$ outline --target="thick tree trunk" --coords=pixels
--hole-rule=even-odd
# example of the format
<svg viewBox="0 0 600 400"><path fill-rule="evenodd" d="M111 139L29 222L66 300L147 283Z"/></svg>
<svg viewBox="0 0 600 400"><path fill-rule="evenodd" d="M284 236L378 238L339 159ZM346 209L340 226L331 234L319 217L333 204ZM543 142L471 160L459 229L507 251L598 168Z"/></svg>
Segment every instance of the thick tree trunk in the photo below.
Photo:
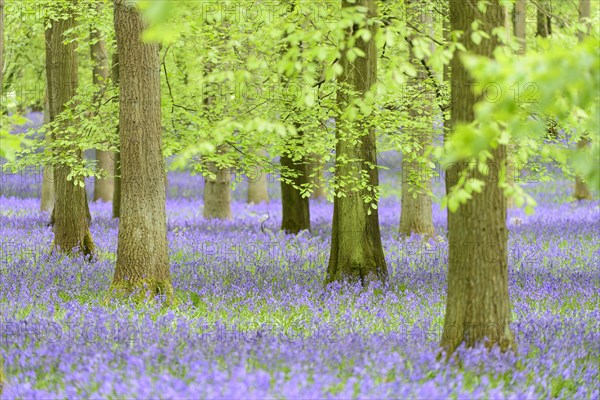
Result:
<svg viewBox="0 0 600 400"><path fill-rule="evenodd" d="M425 163L411 160L408 155L404 155L402 163L402 189L400 227L400 235L407 236L418 234L428 236L433 236L434 232L432 213L432 201L430 196L431 186L431 181L427 171L428 167ZM433 111L432 104L435 100L434 94L426 83L428 76L427 71L415 55L411 44L409 50L410 61L417 71L417 77L409 79L409 85L422 95L409 107L409 114L412 122L409 127L410 131L405 133L411 136L412 141L417 145L412 148L416 158L423 158L427 149L431 143L433 132ZM417 27L420 31L429 32L433 27L432 15L426 12L427 3L423 0L411 0L406 2L407 19L409 18L412 25ZM417 35L413 34L410 43Z"/></svg>
<svg viewBox="0 0 600 400"><path fill-rule="evenodd" d="M42 185L42 189L40 207L42 211L52 212L54 207L55 196L54 189L54 174L52 165L46 165L43 170L42 179L43 177ZM44 103L44 124L48 124L50 122L49 99L47 93ZM51 136L47 134L46 141L47 143L51 143Z"/></svg>
<svg viewBox="0 0 600 400"><path fill-rule="evenodd" d="M358 121L350 121L340 116L336 129L336 184L340 184L341 180L356 179L361 181L364 173L373 191L346 186L336 189L332 227L331 249L327 273L326 282L346 280L359 281L364 284L374 280L386 281L388 274L382 246L379 225L376 200L365 204L364 198L378 190L378 176L375 133L373 129L367 129L360 121L369 117L359 116ZM347 50L343 51L339 60L344 72L337 78L342 87L337 94L337 101L340 110L345 110L351 103L352 99L348 97L346 89L354 90L362 98L375 82L377 73L377 51L374 39L365 42L361 37L355 45L365 53L365 57L357 57L352 63L347 56ZM377 4L375 0L357 0L355 4L346 0L342 0L342 7L364 6L368 9L368 19L377 18ZM372 23L367 26L373 39L376 35L376 25ZM357 136L357 132L361 134L359 144L351 143ZM346 34L351 34L360 28L355 25ZM359 161L348 163L347 159Z"/></svg>
<svg viewBox="0 0 600 400"><path fill-rule="evenodd" d="M113 218L120 218L121 186L121 178L120 155L120 150L114 153L113 172L114 180L113 193L112 204L112 208ZM111 71L112 79L115 85L119 85L119 70L118 53L114 53L112 59ZM117 126L117 134L119 131L119 126Z"/></svg>
<svg viewBox="0 0 600 400"><path fill-rule="evenodd" d="M281 229L286 233L297 234L303 230L310 230L310 209L308 197L302 197L300 190L293 186L301 187L308 182L308 174L306 158L304 157L297 161L293 161L293 155L283 153L280 158L281 167L291 171L292 176L285 176L293 182L292 185L281 180L282 212L282 224ZM302 135L302 131L298 129L299 135ZM291 149L295 148L292 145Z"/></svg>
<svg viewBox="0 0 600 400"><path fill-rule="evenodd" d="M459 172L464 172L470 177L483 180L485 185L481 193L475 193L467 203L460 206L456 212L448 212L449 250L448 289L443 335L441 345L448 353L452 353L460 343L465 342L468 348L485 339L489 346L498 344L503 351L514 346L514 336L509 327L511 312L508 291L506 201L502 190L497 183L500 169L506 162L506 149L504 145L491 150L493 158L488 164L490 173L487 177L480 174L477 168L469 168L467 163L461 163L446 175L447 193L456 182ZM484 16L479 14L476 0L450 0L451 29L464 31L464 44L469 52L491 58L498 43L495 37L483 40L477 46L470 39L474 19L484 21L483 29L490 33L494 27L503 25L504 14L498 0L490 0ZM474 121L473 105L482 97L476 97L469 83L473 80L455 53L452 63L451 126Z"/></svg>
<svg viewBox="0 0 600 400"><path fill-rule="evenodd" d="M582 200L592 200L592 194L588 186L580 176L576 176L575 185L574 197L577 201ZM580 21L588 21L586 27L588 32L590 28L589 24L589 19L591 15L591 0L580 0L579 5L579 17ZM582 150L586 148L589 144L588 138L581 138L577 144L577 149ZM583 41L587 35L587 32L579 32L578 37L579 41Z"/></svg>
<svg viewBox="0 0 600 400"><path fill-rule="evenodd" d="M67 176L71 173L71 168L65 165L59 164L54 166L54 178L55 202L53 213L54 229L54 248L66 253L72 252L75 248L87 255L93 254L94 246L88 224L89 211L87 205L85 188L74 184L74 179L68 181ZM54 121L58 114L64 110L66 104L76 93L78 82L76 43L72 42L64 44L65 31L76 28L75 16L71 15L67 19L55 20L51 21L52 26L46 30L46 66L48 89L50 121ZM77 157L82 157L81 150L70 148L56 149L57 153L64 151L70 151L75 153ZM63 129L57 129L53 134L53 139L60 139Z"/></svg>
<svg viewBox="0 0 600 400"><path fill-rule="evenodd" d="M106 202L112 201L114 189L113 168L114 170L114 155L107 151L101 150L96 150L97 169L104 171L108 176L98 179L96 177L94 187L94 201L100 200ZM98 29L92 29L90 34L91 44L90 48L93 65L93 84L102 86L107 84L109 76L109 70L108 57L104 39ZM102 2L97 2L97 8L100 15L103 7ZM99 92L96 96L98 98Z"/></svg>
<svg viewBox="0 0 600 400"><path fill-rule="evenodd" d="M203 214L206 219L232 219L231 204L231 176L229 168L221 168L217 167L215 162L210 161L206 163L208 170L215 174L215 178L209 177L205 177L204 191L203 195L204 203L204 207ZM223 152L223 147L218 150Z"/></svg>
<svg viewBox="0 0 600 400"><path fill-rule="evenodd" d="M247 202L250 204L258 204L264 202L269 204L268 185L268 181L267 172L262 169L260 165L256 165L255 175L248 177L248 185ZM267 153L263 150L259 153L264 156Z"/></svg>
<svg viewBox="0 0 600 400"><path fill-rule="evenodd" d="M115 0L114 19L119 58L120 94L119 128L121 148L121 215L119 223L116 269L111 286L119 292L127 294L139 290L150 295L163 294L170 300L173 295L168 254L166 219L165 165L162 153L160 71L159 49L157 44L143 42L142 37L145 26L142 16L135 4L125 0Z"/></svg>
<svg viewBox="0 0 600 400"><path fill-rule="evenodd" d="M551 11L551 6L549 1L545 0L538 0L537 21L537 36L545 38L552 34L551 16L549 14Z"/></svg>

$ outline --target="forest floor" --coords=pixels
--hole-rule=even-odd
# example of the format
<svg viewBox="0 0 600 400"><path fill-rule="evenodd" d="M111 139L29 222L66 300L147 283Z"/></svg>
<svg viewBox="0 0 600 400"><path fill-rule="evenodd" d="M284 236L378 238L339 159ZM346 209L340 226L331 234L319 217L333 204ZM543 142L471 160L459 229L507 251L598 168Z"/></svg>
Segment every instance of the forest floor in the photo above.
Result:
<svg viewBox="0 0 600 400"><path fill-rule="evenodd" d="M280 201L248 207L242 200L245 190L236 190L233 221L208 221L202 218L201 178L181 173L170 173L167 208L172 277L179 301L168 309L156 302L147 305L107 300L107 291L114 270L118 222L111 218L111 204L91 204L91 231L100 255L94 262L48 255L53 234L47 223L50 215L39 211L39 173L29 176L2 176L0 230L2 241L0 263L0 346L7 378L3 398L406 398L474 397L479 398L598 398L600 324L600 269L599 201L570 203L568 181L529 185L539 204L532 216L518 209L509 210L509 286L518 353L502 354L480 348L459 351L461 361L440 362L437 357L446 297L447 244L445 237L446 212L434 205L434 221L438 236L435 240L400 239L397 232L400 206L397 197L385 197L379 206L384 248L390 275L389 286L322 288L329 251L331 204L324 202L311 203L312 232L293 237L278 233ZM389 186L395 177L386 177L382 183Z"/></svg>

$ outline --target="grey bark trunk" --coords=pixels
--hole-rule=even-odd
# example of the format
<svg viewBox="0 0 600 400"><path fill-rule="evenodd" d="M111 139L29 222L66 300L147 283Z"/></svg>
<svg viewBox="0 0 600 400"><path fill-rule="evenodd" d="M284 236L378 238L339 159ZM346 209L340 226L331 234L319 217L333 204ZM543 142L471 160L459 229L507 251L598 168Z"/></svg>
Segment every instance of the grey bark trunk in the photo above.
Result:
<svg viewBox="0 0 600 400"><path fill-rule="evenodd" d="M54 207L55 194L54 191L54 173L52 164L44 166L42 178L43 178L40 208L43 211L52 212ZM44 124L50 123L49 97L47 93L44 103ZM46 140L47 143L51 143L51 135L47 135Z"/></svg>
<svg viewBox="0 0 600 400"><path fill-rule="evenodd" d="M247 202L250 204L258 204L264 202L269 204L268 185L268 181L267 172L262 169L261 166L256 166L255 172L254 176L248 177L248 185ZM263 150L259 153L264 156L267 153Z"/></svg>
<svg viewBox="0 0 600 400"><path fill-rule="evenodd" d="M136 5L126 0L115 0L114 15L115 31L119 56L119 74L121 85L120 94L119 129L121 148L121 214L119 225L116 268L111 286L119 292L128 294L140 289L143 295L164 294L169 301L173 295L168 254L166 219L165 164L162 153L160 75L160 62L158 44L144 42L142 36L146 26Z"/></svg>

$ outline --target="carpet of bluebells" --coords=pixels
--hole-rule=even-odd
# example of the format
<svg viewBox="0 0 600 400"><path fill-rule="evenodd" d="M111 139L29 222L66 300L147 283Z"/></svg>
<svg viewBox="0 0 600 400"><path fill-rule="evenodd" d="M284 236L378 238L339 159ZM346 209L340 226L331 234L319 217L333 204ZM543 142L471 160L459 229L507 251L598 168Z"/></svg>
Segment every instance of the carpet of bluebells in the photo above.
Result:
<svg viewBox="0 0 600 400"><path fill-rule="evenodd" d="M332 204L322 201L311 202L312 233L291 236L278 232L281 216L276 182L270 183L273 199L270 204L246 205L244 182L234 191L233 221L209 221L202 218L202 177L170 172L167 206L171 270L178 301L173 307L111 300L107 295L115 264L118 221L111 218L111 204L91 203L92 234L100 254L94 262L48 254L53 235L48 225L49 215L39 211L40 170L2 176L0 219L1 248L0 279L0 343L7 380L2 398L259 398L444 398L453 396L483 398L555 398L598 399L600 274L599 203L595 201L573 203L568 200L572 189L567 181L528 184L539 204L532 216L518 209L509 210L509 285L518 352L504 354L479 348L458 350L459 358L444 362L437 359L446 295L447 249L445 211L433 206L437 237L428 241L398 237L399 199L392 195L400 174L392 168L381 175L385 195L380 204L380 221L390 278L388 286L373 285L365 289L346 284L323 288L331 229Z"/></svg>

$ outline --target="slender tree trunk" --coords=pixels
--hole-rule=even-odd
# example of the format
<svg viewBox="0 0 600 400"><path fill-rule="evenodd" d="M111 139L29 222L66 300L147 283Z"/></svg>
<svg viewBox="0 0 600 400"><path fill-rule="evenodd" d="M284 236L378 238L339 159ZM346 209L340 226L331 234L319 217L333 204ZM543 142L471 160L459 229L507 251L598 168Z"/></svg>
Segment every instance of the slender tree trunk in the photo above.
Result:
<svg viewBox="0 0 600 400"><path fill-rule="evenodd" d="M123 293L131 293L138 289L151 295L162 294L171 300L173 293L168 254L166 218L165 165L162 153L161 120L160 67L159 49L157 44L143 42L142 37L145 26L142 16L136 5L126 0L115 0L114 9L115 31L119 56L120 97L119 126L121 149L121 214L119 226L116 268L112 283L112 287Z"/></svg>
<svg viewBox="0 0 600 400"><path fill-rule="evenodd" d="M551 17L549 14L551 11L551 5L549 1L545 0L538 0L537 21L537 36L544 38L548 37L552 34L552 30Z"/></svg>
<svg viewBox="0 0 600 400"><path fill-rule="evenodd" d="M306 157L301 157L300 160L294 161L292 153L283 153L280 158L281 167L291 172L289 176L285 176L294 184L287 183L282 178L281 182L282 210L282 223L281 230L287 233L296 234L303 230L310 230L310 218L309 197L302 197L300 190L296 188L307 184L308 180L308 174ZM297 125L298 133L302 137L302 132ZM293 151L294 146L290 146L290 151Z"/></svg>
<svg viewBox="0 0 600 400"><path fill-rule="evenodd" d="M113 172L114 180L113 193L112 204L112 208L113 218L120 218L121 186L121 178L120 155L120 150L114 153ZM112 59L112 63L111 70L112 79L115 85L119 85L119 70L118 53L114 53ZM117 134L119 131L119 126L117 126Z"/></svg>
<svg viewBox="0 0 600 400"><path fill-rule="evenodd" d="M428 166L422 162L411 160L411 156L404 154L402 162L402 189L400 227L400 235L407 236L418 234L428 236L433 236L434 230L432 215L431 182L428 172ZM410 132L404 133L411 136L412 141L416 145L412 148L416 158L423 158L427 149L431 143L433 132L433 114L432 103L436 100L427 82L428 76L427 72L415 55L411 44L409 48L409 55L410 61L417 71L417 76L409 80L409 85L417 92L421 92L420 98L413 102L409 109L409 115L412 122L409 126ZM423 0L410 0L405 3L407 15L412 25L417 27L422 31L428 32L433 29L431 14L427 13L427 3ZM410 38L411 42L418 35L413 34Z"/></svg>
<svg viewBox="0 0 600 400"><path fill-rule="evenodd" d="M327 196L325 183L323 175L323 171L324 167L322 159L318 154L310 154L310 161L306 168L308 168L307 173L311 177L314 188L311 197L312 200L318 200L320 201L326 199L326 195Z"/></svg>
<svg viewBox="0 0 600 400"><path fill-rule="evenodd" d="M43 211L53 212L55 197L54 188L54 177L53 166L49 164L49 165L44 166L43 173L42 189L41 198L40 209ZM47 93L44 103L44 124L48 124L50 122L49 99ZM47 135L46 139L46 143L51 143L51 136Z"/></svg>
<svg viewBox="0 0 600 400"><path fill-rule="evenodd" d="M215 178L209 177L205 177L204 192L204 207L203 214L206 219L232 219L231 204L231 176L230 169L217 167L215 162L209 161L205 163L209 171L215 174ZM221 152L225 151L224 146L219 146L217 151Z"/></svg>
<svg viewBox="0 0 600 400"><path fill-rule="evenodd" d="M591 0L580 0L579 5L579 17L580 21L588 21L586 25L587 32L578 32L578 38L580 42L584 40L588 33L590 28L589 24L589 19L591 15ZM580 176L576 176L575 185L574 197L577 201L582 200L592 200L592 194L588 186ZM582 150L588 147L589 143L588 139L584 137L579 140L577 144L577 149Z"/></svg>
<svg viewBox="0 0 600 400"><path fill-rule="evenodd" d="M4 55L4 0L0 0L0 99L3 100L4 93L3 88L3 77ZM2 356L0 353L0 397L3 393L4 381L4 371L3 369L4 365L4 361ZM4 109L0 110L0 115L6 111Z"/></svg>
<svg viewBox="0 0 600 400"><path fill-rule="evenodd" d="M104 39L98 29L92 28L90 35L91 43L90 49L93 66L93 84L103 86L107 85L109 74L109 70L108 57ZM114 167L114 156L108 151L100 150L96 150L96 157L98 169L106 172L107 176L103 178L95 178L94 191L94 201L100 200L106 202L112 201L114 189L114 180L112 175ZM97 5L98 15L102 14L103 2L98 2ZM100 94L97 92L95 104Z"/></svg>
<svg viewBox="0 0 600 400"><path fill-rule="evenodd" d="M54 166L54 178L55 202L53 213L54 231L54 247L62 252L69 253L78 248L80 252L90 256L94 251L94 246L88 224L89 211L87 205L85 187L74 184L75 179L66 180L72 170L69 166L58 164ZM72 14L65 19L51 21L51 26L46 31L46 66L48 89L50 122L54 120L64 109L66 104L76 93L78 82L78 61L75 42L64 43L66 31L76 28L76 21ZM77 157L82 158L81 151L74 147L67 147L55 150L59 154L63 151L73 152ZM57 129L53 134L53 140L61 139L64 131L67 127L63 129Z"/></svg>
<svg viewBox="0 0 600 400"><path fill-rule="evenodd" d="M3 99L4 94L3 85L4 80L3 79L4 54L4 0L0 0L0 99ZM5 111L4 109L0 111L0 113L4 113Z"/></svg>
<svg viewBox="0 0 600 400"><path fill-rule="evenodd" d="M264 202L269 204L268 185L267 172L262 169L259 165L257 165L256 172L256 176L248 177L248 185L247 202L250 204L258 204ZM266 155L266 151L262 150L260 152L261 155Z"/></svg>
<svg viewBox="0 0 600 400"><path fill-rule="evenodd" d="M526 20L527 0L516 0L513 10L512 17L512 26L514 35L519 47L517 54L524 55L526 54ZM514 186L516 178L520 172L514 161L514 154L516 150L514 142L511 140L508 147L507 158L507 170L506 177L508 186ZM512 198L507 198L507 208L513 207L513 202Z"/></svg>
<svg viewBox="0 0 600 400"><path fill-rule="evenodd" d="M327 273L326 282L346 280L359 281L364 285L373 280L386 281L388 273L381 242L377 208L377 199L365 204L364 199L378 190L378 174L376 154L376 139L374 130L366 128L361 121L369 117L359 116L358 120L352 121L339 117L336 129L336 186L341 185L341 180L356 179L360 181L365 174L372 191L346 186L336 189L332 227L331 249ZM347 89L357 92L356 96L364 97L376 80L377 72L377 51L374 39L365 42L361 37L355 45L365 53L365 57L357 57L353 62L347 58L347 49L342 52L340 59L343 72L338 78L341 87L337 94L337 101L340 110L345 110L351 103L352 99L347 97ZM342 0L342 7L364 6L368 11L366 17L370 20L377 17L377 0L357 0L355 4L346 0ZM372 38L376 36L376 25L372 22L368 26ZM359 131L361 135L359 144L351 143ZM347 31L348 36L360 28L355 25ZM359 161L348 163L347 159Z"/></svg>
<svg viewBox="0 0 600 400"><path fill-rule="evenodd" d="M467 203L460 206L456 212L448 212L449 251L448 290L443 335L441 345L448 353L452 353L460 343L465 342L469 348L486 339L488 346L499 345L503 351L514 347L514 336L509 327L511 313L508 289L506 202L503 191L497 183L500 169L506 162L506 146L499 146L491 151L493 158L489 163L489 176L483 176L477 168L470 168L465 161L448 173L446 181L447 191L455 184L461 172L467 174L467 179L476 178L484 181L485 185L481 193L475 193ZM494 27L503 25L504 12L498 0L492 0L488 3L485 14L481 15L477 7L477 0L450 0L450 15L452 30L464 31L464 44L467 50L475 54L490 57L498 44L495 35L476 46L470 39L474 19L484 21L483 29L490 33ZM455 127L460 123L468 123L474 120L473 106L482 96L475 96L471 84L473 80L456 54L452 61L451 127Z"/></svg>

